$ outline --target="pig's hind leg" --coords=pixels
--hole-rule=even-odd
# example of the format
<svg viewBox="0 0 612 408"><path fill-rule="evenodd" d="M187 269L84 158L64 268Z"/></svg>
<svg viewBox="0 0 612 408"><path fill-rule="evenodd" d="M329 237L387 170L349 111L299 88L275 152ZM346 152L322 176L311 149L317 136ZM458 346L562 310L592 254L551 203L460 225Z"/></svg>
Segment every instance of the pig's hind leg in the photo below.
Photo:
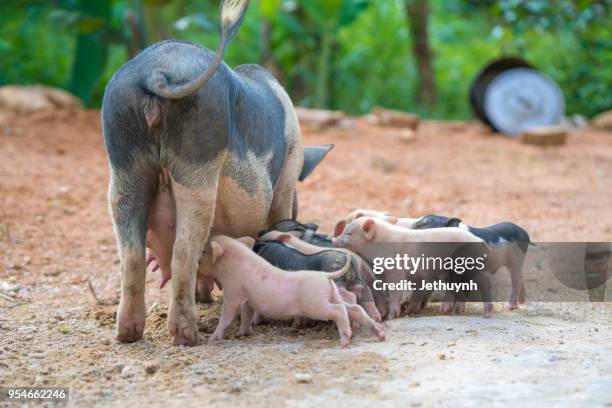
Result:
<svg viewBox="0 0 612 408"><path fill-rule="evenodd" d="M241 305L241 323L239 333L240 336L249 336L252 332L252 327L253 323L254 309L248 304L248 300Z"/></svg>
<svg viewBox="0 0 612 408"><path fill-rule="evenodd" d="M379 340L384 341L385 339L385 334L383 328L367 315L361 306L354 304L349 304L345 303L345 306L348 313L349 318L351 322L354 320L368 329L377 336Z"/></svg>
<svg viewBox="0 0 612 408"><path fill-rule="evenodd" d="M146 270L145 247L149 209L156 193L158 178L158 168L155 163L155 159L133 145L120 134L113 138L114 127L111 131L105 125L105 137L119 140L118 145L109 150L111 165L111 177L108 196L119 252L121 276L121 298L117 312L116 337L120 342L132 342L142 338L145 324L145 282ZM132 150L131 160L126 163L123 155L117 153Z"/></svg>
<svg viewBox="0 0 612 408"><path fill-rule="evenodd" d="M511 259L507 266L510 273L511 283L512 286L511 293L508 305L509 310L513 310L518 309L519 303L525 303L525 290L523 278L523 266L525 255L526 254L522 252L513 254ZM520 250L515 251L519 252Z"/></svg>

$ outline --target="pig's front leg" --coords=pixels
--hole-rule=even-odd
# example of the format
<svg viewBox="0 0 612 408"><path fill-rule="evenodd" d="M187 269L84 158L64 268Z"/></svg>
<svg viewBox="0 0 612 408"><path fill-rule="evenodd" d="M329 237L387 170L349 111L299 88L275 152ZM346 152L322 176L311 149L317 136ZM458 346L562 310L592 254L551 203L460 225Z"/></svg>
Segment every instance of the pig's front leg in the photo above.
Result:
<svg viewBox="0 0 612 408"><path fill-rule="evenodd" d="M451 291L445 291L442 299L440 305L439 309L440 313L444 314L448 314L452 311L453 305L453 295Z"/></svg>
<svg viewBox="0 0 612 408"><path fill-rule="evenodd" d="M198 333L195 309L195 288L198 263L211 229L216 198L216 187L208 189L196 186L186 186L172 179L172 186L176 203L176 238L173 249L171 268L173 276L172 283L172 294L168 316L168 326L170 334L174 337L174 345L196 345L198 341Z"/></svg>
<svg viewBox="0 0 612 408"><path fill-rule="evenodd" d="M411 295L408 302L407 313L409 315L415 315L426 305L428 296L428 291L422 290L415 290Z"/></svg>
<svg viewBox="0 0 612 408"><path fill-rule="evenodd" d="M214 279L209 277L204 277L198 276L196 282L196 301L202 303L212 303L214 299L211 294L214 287Z"/></svg>
<svg viewBox="0 0 612 408"><path fill-rule="evenodd" d="M389 303L389 308L388 319L393 319L401 317L401 303L403 300L404 292L401 290L387 290ZM403 271L395 270L388 270L384 272L384 281L388 283L398 283L405 278L405 274Z"/></svg>
<svg viewBox="0 0 612 408"><path fill-rule="evenodd" d="M218 325L214 332L209 339L209 344L220 341L224 338L226 330L227 330L240 310L241 302L231 298L231 294L226 293L224 299L222 310Z"/></svg>

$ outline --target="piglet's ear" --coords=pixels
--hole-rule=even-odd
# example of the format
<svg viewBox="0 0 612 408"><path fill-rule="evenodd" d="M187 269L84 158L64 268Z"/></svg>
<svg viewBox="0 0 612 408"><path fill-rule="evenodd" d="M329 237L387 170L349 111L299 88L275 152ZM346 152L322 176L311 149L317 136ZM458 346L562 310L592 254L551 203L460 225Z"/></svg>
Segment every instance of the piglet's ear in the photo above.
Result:
<svg viewBox="0 0 612 408"><path fill-rule="evenodd" d="M281 234L276 238L280 241L286 243L290 242L293 236L290 234L284 233L286 234Z"/></svg>
<svg viewBox="0 0 612 408"><path fill-rule="evenodd" d="M387 222L394 225L398 223L399 219L396 217L392 216L388 216L387 218Z"/></svg>
<svg viewBox="0 0 612 408"><path fill-rule="evenodd" d="M211 241L209 245L210 249L210 255L212 264L215 264L218 260L218 259L222 257L224 251L220 244L215 241Z"/></svg>
<svg viewBox="0 0 612 408"><path fill-rule="evenodd" d="M374 238L375 229L376 225L375 221L372 219L367 219L367 220L363 222L362 227L363 232L366 239L371 240Z"/></svg>
<svg viewBox="0 0 612 408"><path fill-rule="evenodd" d="M253 238L246 236L238 239L238 241L239 241L250 249L252 249L255 243L255 241Z"/></svg>
<svg viewBox="0 0 612 408"><path fill-rule="evenodd" d="M346 224L347 223L343 220L337 223L334 229L334 237L341 235L344 230Z"/></svg>

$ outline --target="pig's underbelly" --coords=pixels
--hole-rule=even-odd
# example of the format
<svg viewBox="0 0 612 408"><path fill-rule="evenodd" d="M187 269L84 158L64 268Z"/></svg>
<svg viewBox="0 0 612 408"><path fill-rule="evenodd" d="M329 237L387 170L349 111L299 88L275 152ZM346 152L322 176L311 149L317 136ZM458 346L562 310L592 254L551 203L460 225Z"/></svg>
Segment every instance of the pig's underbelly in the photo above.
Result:
<svg viewBox="0 0 612 408"><path fill-rule="evenodd" d="M250 236L255 237L258 231L267 226L267 220L273 195L272 187L269 180L261 179L258 183L254 183L257 187L250 193L241 188L231 177L220 177L213 225L211 236L218 235L227 235L236 238L243 236Z"/></svg>
<svg viewBox="0 0 612 408"><path fill-rule="evenodd" d="M257 186L250 194L244 190L230 177L220 176L212 229L210 236L219 235L227 235L232 237L255 236L260 229L267 227L267 220L273 194L273 189L265 171L250 168L253 173L260 175L253 185ZM172 254L176 231L176 213L175 200L170 187L163 182L170 177L161 177L157 195L150 210L146 244L152 252L160 267L161 277L160 281L162 286L170 279Z"/></svg>

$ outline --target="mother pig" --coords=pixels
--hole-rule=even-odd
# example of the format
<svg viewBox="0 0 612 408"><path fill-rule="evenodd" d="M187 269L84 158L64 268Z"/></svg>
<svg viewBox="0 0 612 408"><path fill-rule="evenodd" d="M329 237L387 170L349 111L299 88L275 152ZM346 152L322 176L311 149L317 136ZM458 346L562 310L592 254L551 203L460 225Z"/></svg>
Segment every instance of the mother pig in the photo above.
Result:
<svg viewBox="0 0 612 408"><path fill-rule="evenodd" d="M166 274L172 271L172 292L167 325L175 344L194 345L199 341L195 313L195 289L198 260L211 233L235 236L256 236L258 230L295 215L295 185L298 178L311 170L326 151L326 147L309 151L305 163L298 123L290 98L270 74L257 65L243 65L232 70L222 62L225 48L237 31L246 11L248 0L223 0L221 4L221 41L216 53L190 43L171 40L158 43L146 49L117 71L106 88L102 114L104 138L110 162L109 203L118 243L121 266L121 299L117 315L116 337L122 342L131 342L142 338L145 320L145 247L150 246Z"/></svg>

